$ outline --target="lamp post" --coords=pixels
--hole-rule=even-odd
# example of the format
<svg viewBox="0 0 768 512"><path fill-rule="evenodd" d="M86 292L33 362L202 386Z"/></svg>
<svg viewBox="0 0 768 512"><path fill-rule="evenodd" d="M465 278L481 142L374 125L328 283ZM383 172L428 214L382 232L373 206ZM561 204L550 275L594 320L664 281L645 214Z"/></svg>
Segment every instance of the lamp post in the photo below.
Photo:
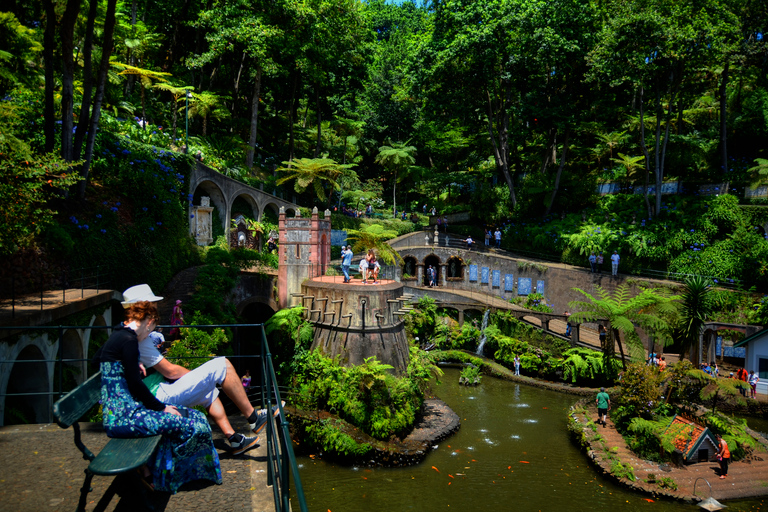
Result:
<svg viewBox="0 0 768 512"><path fill-rule="evenodd" d="M188 108L189 100L192 96L191 91L187 90L185 97L185 130L185 154L188 154L188 122L189 118L188 115Z"/></svg>

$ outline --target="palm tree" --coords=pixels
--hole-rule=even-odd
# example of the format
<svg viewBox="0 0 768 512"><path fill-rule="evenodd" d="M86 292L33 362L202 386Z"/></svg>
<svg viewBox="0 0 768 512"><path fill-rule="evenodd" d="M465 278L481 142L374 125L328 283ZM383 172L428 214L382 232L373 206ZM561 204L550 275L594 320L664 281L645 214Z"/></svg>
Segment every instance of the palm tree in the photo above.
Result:
<svg viewBox="0 0 768 512"><path fill-rule="evenodd" d="M663 330L669 327L661 315L674 309L673 301L680 297L667 295L662 289L643 289L638 295L630 296L629 285L623 284L618 287L612 295L601 287L597 285L598 298L578 288L572 288L585 296L589 301L570 301L569 305L572 309L581 310L571 315L572 320L593 322L606 319L609 325L606 345L603 349L605 357L612 357L614 342L618 343L621 354L622 366L626 371L626 358L621 337L622 333L632 359L643 359L645 355L643 346L636 331L636 326L645 329ZM648 311L652 306L654 313Z"/></svg>
<svg viewBox="0 0 768 512"><path fill-rule="evenodd" d="M416 148L413 146L407 146L409 140L404 143L390 143L390 146L380 146L379 153L376 157L375 162L382 165L394 174L393 187L393 211L396 211L396 185L398 180L403 178L404 171L408 170L415 162ZM400 173L400 177L398 179L398 173Z"/></svg>
<svg viewBox="0 0 768 512"><path fill-rule="evenodd" d="M209 91L205 91L198 94L193 92L189 108L189 115L192 117L201 117L203 120L202 136L207 136L207 123L209 118L224 119L229 117L229 112L221 105L222 97Z"/></svg>
<svg viewBox="0 0 768 512"><path fill-rule="evenodd" d="M142 113L143 127L146 131L147 120L145 106L145 90L147 87L151 87L154 81L163 82L167 82L164 76L171 76L171 73L153 71L117 62L113 62L112 66L124 69L117 75L130 75L138 77L141 88L141 95Z"/></svg>
<svg viewBox="0 0 768 512"><path fill-rule="evenodd" d="M644 156L636 156L634 157L626 155L622 153L618 153L618 158L611 158L612 161L621 165L626 169L626 175L628 180L630 180L636 171L640 170L645 168L644 162L645 158Z"/></svg>
<svg viewBox="0 0 768 512"><path fill-rule="evenodd" d="M194 90L194 86L184 86L180 87L166 82L162 82L152 86L154 88L169 92L173 96L175 105L176 103L177 105L181 98L185 97L187 92ZM176 138L177 118L178 110L174 105L173 111L172 138L175 144Z"/></svg>
<svg viewBox="0 0 768 512"><path fill-rule="evenodd" d="M682 342L681 353L681 360L684 358L686 351L691 351L693 347L698 345L702 328L706 320L714 311L714 303L712 293L712 282L708 279L697 275L688 277L684 282L684 286L682 294L681 321L679 335Z"/></svg>
<svg viewBox="0 0 768 512"><path fill-rule="evenodd" d="M332 190L338 188L338 180L346 169L351 169L355 164L342 165L330 158L321 158L313 159L304 158L296 160L283 161L283 166L276 170L287 174L277 180L275 184L280 185L291 180L295 180L294 188L297 193L303 193L311 184L319 200L326 201L325 182L330 185ZM330 200L330 193L327 198Z"/></svg>
<svg viewBox="0 0 768 512"><path fill-rule="evenodd" d="M403 260L399 253L386 242L386 240L396 237L398 233L391 231L387 231L381 224L371 224L360 230L347 230L347 235L349 239L353 241L352 248L353 252L365 252L370 249L375 249L378 258L388 265L403 264Z"/></svg>
<svg viewBox="0 0 768 512"><path fill-rule="evenodd" d="M615 148L624 142L626 138L626 131L621 132L601 133L597 134L597 136L605 145L609 151L609 158L613 159L612 158L612 152L614 148Z"/></svg>

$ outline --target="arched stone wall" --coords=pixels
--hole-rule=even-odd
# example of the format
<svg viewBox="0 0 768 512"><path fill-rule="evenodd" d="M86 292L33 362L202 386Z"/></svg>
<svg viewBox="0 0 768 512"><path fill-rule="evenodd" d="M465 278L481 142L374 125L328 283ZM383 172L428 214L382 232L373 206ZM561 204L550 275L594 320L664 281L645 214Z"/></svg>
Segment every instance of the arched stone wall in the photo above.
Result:
<svg viewBox="0 0 768 512"><path fill-rule="evenodd" d="M463 280L464 274L464 264L463 259L457 256L448 258L446 262L446 279L454 279Z"/></svg>
<svg viewBox="0 0 768 512"><path fill-rule="evenodd" d="M9 394L20 393L47 393L51 391L50 380L50 366L44 359L51 359L34 343L29 343L19 351L9 372L4 392ZM50 395L43 394L17 397L7 396L4 403L3 420L4 425L21 423L25 420L34 423L48 423L51 418L52 400Z"/></svg>
<svg viewBox="0 0 768 512"><path fill-rule="evenodd" d="M84 355L83 330L77 329L67 329L62 335L60 351L62 359L65 360L63 364L63 369L66 373L71 371L76 385L81 384L85 379L87 365L84 361L65 361L67 360L80 360L85 359ZM59 379L56 370L54 373L54 379ZM53 387L58 388L58 384Z"/></svg>
<svg viewBox="0 0 768 512"><path fill-rule="evenodd" d="M417 277L417 270L418 262L417 258L411 255L407 255L403 257L404 264L403 265L403 274L408 274L413 277Z"/></svg>
<svg viewBox="0 0 768 512"><path fill-rule="evenodd" d="M226 232L229 220L229 213L231 204L227 200L221 188L214 182L210 180L205 180L197 184L193 190L191 190L193 197L200 191L202 195L210 197L211 203L218 211L219 216L222 222L222 227Z"/></svg>

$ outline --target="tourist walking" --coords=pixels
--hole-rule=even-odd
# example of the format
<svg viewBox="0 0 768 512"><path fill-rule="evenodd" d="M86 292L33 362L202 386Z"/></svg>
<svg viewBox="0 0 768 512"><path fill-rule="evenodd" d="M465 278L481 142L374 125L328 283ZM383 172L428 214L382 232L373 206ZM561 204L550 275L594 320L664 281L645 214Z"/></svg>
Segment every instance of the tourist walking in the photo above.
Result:
<svg viewBox="0 0 768 512"><path fill-rule="evenodd" d="M373 277L373 284L378 284L378 276L380 268L380 265L374 255L368 263L369 271L369 277Z"/></svg>
<svg viewBox="0 0 768 512"><path fill-rule="evenodd" d="M520 374L520 359L519 355L516 355L514 359L514 375L519 376Z"/></svg>
<svg viewBox="0 0 768 512"><path fill-rule="evenodd" d="M359 265L359 270L362 276L363 282L363 284L367 284L368 268L369 266L367 256L366 257L361 259Z"/></svg>
<svg viewBox="0 0 768 512"><path fill-rule="evenodd" d="M749 375L749 379L748 381L751 388L751 398L756 399L756 388L758 381L759 383L759 378L757 374L753 371L750 371Z"/></svg>
<svg viewBox="0 0 768 512"><path fill-rule="evenodd" d="M249 388L251 386L252 378L249 370L246 370L246 371L241 380L242 384L245 389Z"/></svg>
<svg viewBox="0 0 768 512"><path fill-rule="evenodd" d="M566 326L565 336L570 338L571 334L571 325L569 319L570 315L569 311L565 311L564 316L565 316Z"/></svg>
<svg viewBox="0 0 768 512"><path fill-rule="evenodd" d="M597 258L594 252L592 252L589 257L588 260L590 264L591 269L591 273L595 273L596 272Z"/></svg>
<svg viewBox="0 0 768 512"><path fill-rule="evenodd" d="M501 232L499 228L497 227L494 233L495 242L496 244L496 248L500 248L501 240Z"/></svg>
<svg viewBox="0 0 768 512"><path fill-rule="evenodd" d="M658 364L658 367L660 371L664 371L666 369L667 365L667 363L664 356L662 356Z"/></svg>
<svg viewBox="0 0 768 512"><path fill-rule="evenodd" d="M603 253L601 252L600 251L597 257L597 273L600 274L601 272L601 268L604 261Z"/></svg>
<svg viewBox="0 0 768 512"><path fill-rule="evenodd" d="M607 413L610 409L610 399L609 395L605 392L605 388L601 387L600 391L597 395L596 399L596 403L598 412L598 417L597 424L603 423L601 424L606 428Z"/></svg>
<svg viewBox="0 0 768 512"><path fill-rule="evenodd" d="M474 242L471 236L470 234L465 241L467 244L467 250L471 251L472 247L472 246Z"/></svg>
<svg viewBox="0 0 768 512"><path fill-rule="evenodd" d="M427 270L427 274L428 286L431 287L435 286L436 274L436 272L432 265L429 265Z"/></svg>
<svg viewBox="0 0 768 512"><path fill-rule="evenodd" d="M486 228L485 231L484 238L484 242L486 247L490 246L491 233L490 229Z"/></svg>
<svg viewBox="0 0 768 512"><path fill-rule="evenodd" d="M442 221L444 232L448 233L447 232L447 227L448 225L447 218L445 215L442 217Z"/></svg>
<svg viewBox="0 0 768 512"><path fill-rule="evenodd" d="M617 277L620 258L620 257L617 252L618 251L614 251L611 257L612 267L612 275Z"/></svg>
<svg viewBox="0 0 768 512"><path fill-rule="evenodd" d="M603 350L605 349L605 345L607 336L607 331L604 325L602 324L598 324L598 331L600 346Z"/></svg>
<svg viewBox="0 0 768 512"><path fill-rule="evenodd" d="M180 337L180 330L176 326L180 325L184 325L184 317L183 312L181 308L182 301L177 299L175 305L172 311L171 320L171 325L174 326L169 333L169 337L174 338Z"/></svg>
<svg viewBox="0 0 768 512"><path fill-rule="evenodd" d="M717 435L718 444L717 459L719 463L720 467L720 479L726 479L728 472L728 467L730 459L730 452L727 444L725 440L719 435Z"/></svg>
<svg viewBox="0 0 768 512"><path fill-rule="evenodd" d="M342 250L342 271L344 275L344 283L350 283L350 277L349 272L353 255L353 252L350 245L347 245L345 249Z"/></svg>
<svg viewBox="0 0 768 512"><path fill-rule="evenodd" d="M748 382L748 373L745 368L742 368L737 371L737 379L742 381L743 382ZM742 395L746 397L746 388L744 387L740 387L740 391Z"/></svg>

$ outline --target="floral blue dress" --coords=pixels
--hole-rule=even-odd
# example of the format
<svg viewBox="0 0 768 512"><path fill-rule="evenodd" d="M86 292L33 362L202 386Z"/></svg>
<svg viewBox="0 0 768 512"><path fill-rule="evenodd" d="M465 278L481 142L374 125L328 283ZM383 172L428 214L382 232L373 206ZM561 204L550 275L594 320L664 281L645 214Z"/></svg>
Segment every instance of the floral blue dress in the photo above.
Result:
<svg viewBox="0 0 768 512"><path fill-rule="evenodd" d="M180 486L187 482L202 479L211 480L218 484L222 483L219 457L213 445L210 425L203 414L196 410L178 406L179 411L188 416L179 416L149 409L133 397L128 388L122 363L118 361L107 362L102 361L100 366L102 373L102 387L103 423L108 436L120 438L140 437L160 434L164 435L154 458L149 464L153 477L153 483L156 490L176 493Z"/></svg>

